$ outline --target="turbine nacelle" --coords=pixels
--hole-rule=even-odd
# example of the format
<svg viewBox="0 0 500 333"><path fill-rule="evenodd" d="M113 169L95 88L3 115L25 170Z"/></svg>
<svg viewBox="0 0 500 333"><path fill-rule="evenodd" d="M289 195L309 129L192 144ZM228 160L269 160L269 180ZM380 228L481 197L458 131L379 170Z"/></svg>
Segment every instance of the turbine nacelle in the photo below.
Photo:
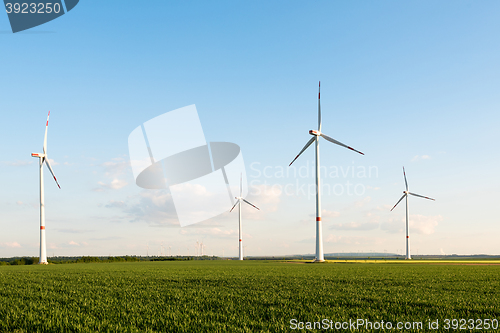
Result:
<svg viewBox="0 0 500 333"><path fill-rule="evenodd" d="M321 136L321 132L316 130L310 130L309 133L310 134L314 136Z"/></svg>
<svg viewBox="0 0 500 333"><path fill-rule="evenodd" d="M46 157L46 154L36 153L32 153L31 156L34 157L42 158Z"/></svg>
<svg viewBox="0 0 500 333"><path fill-rule="evenodd" d="M242 197L235 197L236 201L236 202L232 208L231 208L230 212L232 212L232 211L236 206L242 202L244 202L257 209L257 210L261 210L259 208L248 201Z"/></svg>

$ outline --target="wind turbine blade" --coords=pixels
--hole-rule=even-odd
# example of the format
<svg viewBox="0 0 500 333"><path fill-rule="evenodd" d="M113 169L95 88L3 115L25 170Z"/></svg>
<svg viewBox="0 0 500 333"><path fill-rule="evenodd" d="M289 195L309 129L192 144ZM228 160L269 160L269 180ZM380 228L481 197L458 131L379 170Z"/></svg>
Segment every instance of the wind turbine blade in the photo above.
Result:
<svg viewBox="0 0 500 333"><path fill-rule="evenodd" d="M315 141L316 137L312 137L306 144L302 150L300 152L289 165L290 167L292 164L304 151Z"/></svg>
<svg viewBox="0 0 500 333"><path fill-rule="evenodd" d="M428 197L416 194L410 192L408 193L414 196L423 198L435 201L435 199Z"/></svg>
<svg viewBox="0 0 500 333"><path fill-rule="evenodd" d="M355 149L340 142L322 133L320 135L325 139L333 143L349 149L354 151L360 154L364 155L365 154Z"/></svg>
<svg viewBox="0 0 500 333"><path fill-rule="evenodd" d="M248 201L244 199L242 199L244 202L250 205L259 210L261 210L259 208L252 204Z"/></svg>
<svg viewBox="0 0 500 333"><path fill-rule="evenodd" d="M44 139L43 150L44 154L48 153L47 152L47 137L48 125L50 113L50 111L49 110L46 123L46 127Z"/></svg>
<svg viewBox="0 0 500 333"><path fill-rule="evenodd" d="M56 183L59 188L61 188L58 182L52 169L50 165L49 160L46 156L44 159L44 161L46 164Z"/></svg>
<svg viewBox="0 0 500 333"><path fill-rule="evenodd" d="M406 198L404 197L408 194L405 193L394 206L391 210L391 211L400 203L403 198Z"/></svg>
<svg viewBox="0 0 500 333"><path fill-rule="evenodd" d="M320 96L320 82L319 80L319 84L318 101L318 131L321 132L321 113Z"/></svg>
<svg viewBox="0 0 500 333"><path fill-rule="evenodd" d="M242 172L240 175L240 197L242 197Z"/></svg>
<svg viewBox="0 0 500 333"><path fill-rule="evenodd" d="M231 209L230 212L232 212L232 211L236 206L239 202L239 198Z"/></svg>
<svg viewBox="0 0 500 333"><path fill-rule="evenodd" d="M404 166L403 166L404 180L405 178L406 191L408 191L408 185L405 172Z"/></svg>

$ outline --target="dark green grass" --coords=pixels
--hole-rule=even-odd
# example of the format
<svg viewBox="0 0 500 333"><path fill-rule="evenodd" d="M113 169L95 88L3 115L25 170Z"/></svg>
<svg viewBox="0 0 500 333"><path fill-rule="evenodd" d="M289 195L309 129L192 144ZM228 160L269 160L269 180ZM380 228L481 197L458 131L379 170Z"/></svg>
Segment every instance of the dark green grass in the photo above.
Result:
<svg viewBox="0 0 500 333"><path fill-rule="evenodd" d="M375 321L421 321L426 325L428 319L463 318L467 319L488 318L500 319L500 266L482 266L407 264L300 264L274 262L236 261L188 261L184 262L157 262L31 266L0 266L0 332L286 332L290 332L290 319L313 322L326 318L336 321L363 318Z"/></svg>

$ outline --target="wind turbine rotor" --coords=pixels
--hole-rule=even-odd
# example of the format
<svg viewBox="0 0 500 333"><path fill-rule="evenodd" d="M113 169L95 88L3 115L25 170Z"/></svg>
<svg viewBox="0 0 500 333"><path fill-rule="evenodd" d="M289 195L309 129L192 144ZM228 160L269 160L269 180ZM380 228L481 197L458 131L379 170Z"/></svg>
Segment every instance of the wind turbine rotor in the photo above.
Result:
<svg viewBox="0 0 500 333"><path fill-rule="evenodd" d="M408 185L406 176L404 166L403 167L403 171L405 182L406 187L406 191L410 190L408 189Z"/></svg>
<svg viewBox="0 0 500 333"><path fill-rule="evenodd" d="M258 210L261 210L259 208L248 201L242 198L243 201L248 204L252 206Z"/></svg>
<svg viewBox="0 0 500 333"><path fill-rule="evenodd" d="M338 141L322 133L319 134L319 135L328 141L329 141L340 146L347 148L360 154L364 155L365 154L353 148Z"/></svg>
<svg viewBox="0 0 500 333"><path fill-rule="evenodd" d="M318 132L321 132L321 113L320 96L320 82L319 80L319 84L318 99Z"/></svg>
<svg viewBox="0 0 500 333"><path fill-rule="evenodd" d="M406 192L398 201L391 210L392 211L407 195Z"/></svg>
<svg viewBox="0 0 500 333"><path fill-rule="evenodd" d="M235 198L238 199L234 205L231 209L230 211L231 213L233 209L238 205L239 201L240 201L238 197Z"/></svg>
<svg viewBox="0 0 500 333"><path fill-rule="evenodd" d="M435 201L435 199L428 197L416 194L409 192L407 193L409 194L417 197L421 197L422 198L431 200Z"/></svg>
<svg viewBox="0 0 500 333"><path fill-rule="evenodd" d="M48 158L45 158L44 162L45 162L56 183L59 188L61 188L53 171L50 165Z"/></svg>
<svg viewBox="0 0 500 333"><path fill-rule="evenodd" d="M309 141L308 141L304 147L294 159L289 165L290 167L298 157L313 143L316 139L316 137L311 138Z"/></svg>

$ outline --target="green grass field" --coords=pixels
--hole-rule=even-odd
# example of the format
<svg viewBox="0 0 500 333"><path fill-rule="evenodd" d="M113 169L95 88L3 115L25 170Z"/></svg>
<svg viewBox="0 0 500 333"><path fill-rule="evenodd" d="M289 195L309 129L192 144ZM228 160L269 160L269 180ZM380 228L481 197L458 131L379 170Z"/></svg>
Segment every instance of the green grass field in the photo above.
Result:
<svg viewBox="0 0 500 333"><path fill-rule="evenodd" d="M500 319L500 265L450 265L413 263L409 265L404 263L379 264L347 263L310 264L269 261L184 261L180 262L156 262L13 266L0 266L0 332L292 332L290 320L295 319L299 322L312 322L327 319L337 322L360 319L389 322L423 322L424 330L399 330L400 332L425 331L429 319L439 320L441 328L444 319Z"/></svg>

